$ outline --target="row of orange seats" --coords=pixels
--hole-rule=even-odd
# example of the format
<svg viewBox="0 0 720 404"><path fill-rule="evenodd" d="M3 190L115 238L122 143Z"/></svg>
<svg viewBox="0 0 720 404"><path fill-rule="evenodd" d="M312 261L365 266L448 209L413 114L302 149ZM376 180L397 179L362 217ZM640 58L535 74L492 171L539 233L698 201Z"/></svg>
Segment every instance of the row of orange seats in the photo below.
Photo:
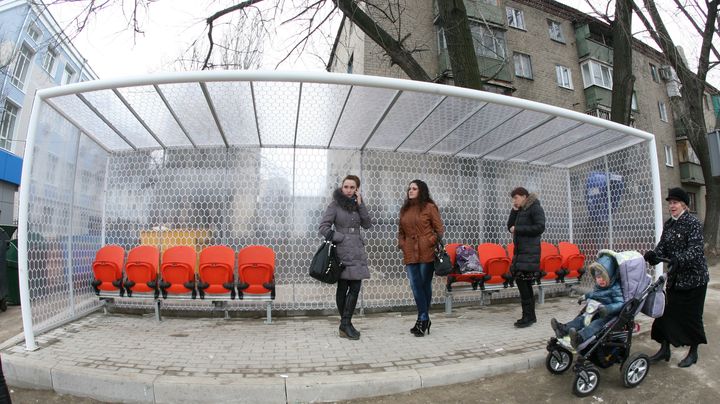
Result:
<svg viewBox="0 0 720 404"><path fill-rule="evenodd" d="M483 271L482 273L473 273L463 274L453 273L448 275L447 288L450 292L452 283L459 282L471 283L474 290L478 287L484 289L485 284L501 284L505 287L513 286L513 280L510 272L510 268L514 254L514 243L509 243L506 248L494 243L482 243L477 248L478 255ZM541 242L540 276L536 282L541 285L541 280L552 281L559 283L564 283L566 279L576 279L581 277L584 272L585 255L581 254L577 245L569 242L560 242L557 247L549 242ZM456 250L462 243L452 243L445 246L453 264L455 267Z"/></svg>
<svg viewBox="0 0 720 404"><path fill-rule="evenodd" d="M187 246L174 246L163 252L161 261L159 249L155 246L141 245L130 250L125 261L125 250L119 245L107 245L98 250L92 266L94 278L91 284L97 294L118 292L121 297L126 294L131 298L134 292L145 294L152 294L154 298L173 296L188 296L194 299L199 294L201 299L208 295L243 299L243 294L264 295L269 294L274 300L275 294L274 270L275 266L275 253L271 248L264 246L249 246L239 250L236 262L234 250L227 246L211 246L203 249L198 256L194 248Z"/></svg>

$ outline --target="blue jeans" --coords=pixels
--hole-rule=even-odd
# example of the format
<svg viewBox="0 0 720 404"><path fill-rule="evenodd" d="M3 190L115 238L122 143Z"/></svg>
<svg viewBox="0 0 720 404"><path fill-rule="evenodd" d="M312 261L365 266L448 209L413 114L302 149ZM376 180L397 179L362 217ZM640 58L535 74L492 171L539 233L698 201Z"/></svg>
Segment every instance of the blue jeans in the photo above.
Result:
<svg viewBox="0 0 720 404"><path fill-rule="evenodd" d="M430 263L418 263L406 265L406 269L418 312L418 321L424 321L429 320L429 312L432 296L432 281L434 274L434 265L431 261Z"/></svg>
<svg viewBox="0 0 720 404"><path fill-rule="evenodd" d="M584 317L585 316L581 315L566 324L567 331L571 328L575 328L578 333L582 338L584 342L585 341L600 331L607 322L612 319L612 317L600 318L596 317L588 326L584 327Z"/></svg>

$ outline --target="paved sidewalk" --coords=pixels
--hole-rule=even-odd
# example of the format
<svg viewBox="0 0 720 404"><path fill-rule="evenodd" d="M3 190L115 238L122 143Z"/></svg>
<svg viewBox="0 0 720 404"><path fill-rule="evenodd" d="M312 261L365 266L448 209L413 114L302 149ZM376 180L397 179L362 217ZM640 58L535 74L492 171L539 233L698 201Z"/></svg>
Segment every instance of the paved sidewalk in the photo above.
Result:
<svg viewBox="0 0 720 404"><path fill-rule="evenodd" d="M21 343L2 351L6 378L10 384L20 387L52 389L60 393L112 401L163 403L200 402L259 402L286 403L339 400L397 393L425 387L452 384L544 365L545 346L552 333L548 323L552 316L566 322L579 312L575 298L557 297L537 306L538 324L519 330L511 325L520 315L520 304L475 305L457 308L448 316L439 308L431 313L432 323L431 334L423 338L415 338L408 332L415 319L414 313L382 313L355 317L352 323L363 333L359 342L337 338L338 317L277 317L271 325L264 324L262 319L166 319L158 324L152 316L106 315L97 313L38 337L39 351L27 352ZM640 314L641 331L649 330L650 319Z"/></svg>

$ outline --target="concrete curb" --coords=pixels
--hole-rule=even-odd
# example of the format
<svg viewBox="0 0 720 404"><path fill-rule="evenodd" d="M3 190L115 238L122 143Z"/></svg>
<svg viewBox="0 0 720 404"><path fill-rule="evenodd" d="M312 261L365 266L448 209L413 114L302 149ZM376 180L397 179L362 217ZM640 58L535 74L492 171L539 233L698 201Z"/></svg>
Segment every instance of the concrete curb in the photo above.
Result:
<svg viewBox="0 0 720 404"><path fill-rule="evenodd" d="M230 375L221 377L161 376L132 373L119 373L109 370L72 366L54 362L50 363L12 356L3 357L3 367L8 384L19 387L52 390L60 393L112 402L159 403L233 402L248 403L295 403L336 401L396 394L423 388L450 385L533 368L544 365L545 351L503 356L471 363L464 363L392 372L313 377L265 378L243 378Z"/></svg>

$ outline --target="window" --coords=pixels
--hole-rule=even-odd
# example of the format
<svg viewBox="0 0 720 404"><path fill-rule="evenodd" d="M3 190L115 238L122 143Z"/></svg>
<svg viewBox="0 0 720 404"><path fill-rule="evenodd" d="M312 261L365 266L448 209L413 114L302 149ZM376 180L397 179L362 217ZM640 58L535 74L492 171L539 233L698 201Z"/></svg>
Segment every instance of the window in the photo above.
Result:
<svg viewBox="0 0 720 404"><path fill-rule="evenodd" d="M669 145L664 145L665 157L665 165L669 167L673 167L674 166L673 161L672 147Z"/></svg>
<svg viewBox="0 0 720 404"><path fill-rule="evenodd" d="M69 65L66 65L61 82L62 85L66 84L71 83L75 72Z"/></svg>
<svg viewBox="0 0 720 404"><path fill-rule="evenodd" d="M353 73L354 54L355 53L352 53L349 59L347 67L347 73L351 74L352 73Z"/></svg>
<svg viewBox="0 0 720 404"><path fill-rule="evenodd" d="M659 83L659 78L657 66L655 66L655 65L651 63L649 64L650 68L651 77L654 82Z"/></svg>
<svg viewBox="0 0 720 404"><path fill-rule="evenodd" d="M18 88L21 89L24 87L24 82L27 76L29 70L31 66L31 61L34 54L32 50L27 44L23 44L19 52L18 53L11 77L11 83Z"/></svg>
<svg viewBox="0 0 720 404"><path fill-rule="evenodd" d="M476 23L470 25L472 35L476 54L480 56L496 59L504 59L506 55L506 49L504 32L498 30L490 29Z"/></svg>
<svg viewBox="0 0 720 404"><path fill-rule="evenodd" d="M666 106L664 102L660 101L658 101L659 114L660 118L663 122L668 122L668 119Z"/></svg>
<svg viewBox="0 0 720 404"><path fill-rule="evenodd" d="M636 93L637 92L633 91L631 101L631 110L634 111L638 111L638 106Z"/></svg>
<svg viewBox="0 0 720 404"><path fill-rule="evenodd" d="M689 202L688 207L689 211L693 213L697 213L696 194L694 193L689 193L688 191Z"/></svg>
<svg viewBox="0 0 720 404"><path fill-rule="evenodd" d="M558 85L561 87L569 89L573 89L572 81L572 77L570 69L564 66L556 65L556 73Z"/></svg>
<svg viewBox="0 0 720 404"><path fill-rule="evenodd" d="M54 49L48 48L43 59L42 65L43 69L47 72L52 76L56 58L56 53Z"/></svg>
<svg viewBox="0 0 720 404"><path fill-rule="evenodd" d="M14 132L18 115L18 107L6 100L2 114L2 119L0 122L0 147L9 150L11 146L14 136Z"/></svg>
<svg viewBox="0 0 720 404"><path fill-rule="evenodd" d="M565 43L565 40L563 34L561 25L558 21L548 20L548 24L549 34L551 39L558 42Z"/></svg>
<svg viewBox="0 0 720 404"><path fill-rule="evenodd" d="M712 105L712 97L709 93L705 93L703 98L705 106L705 110L706 109L710 110Z"/></svg>
<svg viewBox="0 0 720 404"><path fill-rule="evenodd" d="M444 33L444 29L440 28L437 33L437 37L438 53L440 54L442 51L447 49L447 45L446 40Z"/></svg>
<svg viewBox="0 0 720 404"><path fill-rule="evenodd" d="M531 62L530 56L525 54L515 52L513 56L514 62L515 72L515 76L529 79L533 78Z"/></svg>
<svg viewBox="0 0 720 404"><path fill-rule="evenodd" d="M38 43L42 37L42 33L38 26L34 23L30 23L27 28L27 33L30 38L36 43Z"/></svg>
<svg viewBox="0 0 720 404"><path fill-rule="evenodd" d="M523 11L509 7L507 7L506 10L508 25L515 28L525 30L525 27Z"/></svg>
<svg viewBox="0 0 720 404"><path fill-rule="evenodd" d="M612 90L612 75L613 71L611 67L605 65L593 60L588 60L581 65L582 74L583 76L584 88L587 88L593 85L599 86L607 89Z"/></svg>

